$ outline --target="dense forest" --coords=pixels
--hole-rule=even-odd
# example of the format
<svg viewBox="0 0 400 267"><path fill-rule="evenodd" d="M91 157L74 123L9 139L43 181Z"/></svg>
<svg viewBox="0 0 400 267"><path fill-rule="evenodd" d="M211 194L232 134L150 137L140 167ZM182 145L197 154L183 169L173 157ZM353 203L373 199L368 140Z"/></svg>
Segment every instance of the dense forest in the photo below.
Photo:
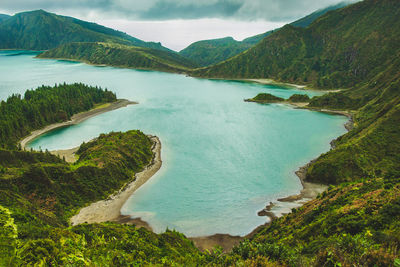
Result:
<svg viewBox="0 0 400 267"><path fill-rule="evenodd" d="M0 147L7 148L15 147L18 140L27 135L33 130L39 129L49 124L69 120L73 114L89 110L96 104L115 101L116 97L114 93L97 87L93 87L78 83L69 85L64 83L52 87L48 86L43 86L36 89L26 91L23 97L18 94L10 96L7 100L0 103Z"/></svg>

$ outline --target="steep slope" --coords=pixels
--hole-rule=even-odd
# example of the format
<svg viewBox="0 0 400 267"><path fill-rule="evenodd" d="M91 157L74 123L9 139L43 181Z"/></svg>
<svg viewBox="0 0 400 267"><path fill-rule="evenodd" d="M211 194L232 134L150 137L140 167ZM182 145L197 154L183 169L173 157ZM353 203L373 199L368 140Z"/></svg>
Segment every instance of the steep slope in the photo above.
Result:
<svg viewBox="0 0 400 267"><path fill-rule="evenodd" d="M329 12L305 29L287 25L280 30L269 36L252 48L235 57L214 66L196 71L192 75L206 77L247 78L270 78L281 81L308 84L315 87L332 88L351 87L363 81L371 80L377 74L382 71L382 67L391 62L393 54L397 54L400 49L398 45L400 39L399 28L400 2L391 0L378 1L366 0L343 9Z"/></svg>
<svg viewBox="0 0 400 267"><path fill-rule="evenodd" d="M278 261L285 266L397 266L399 261L400 229L399 225L400 213L400 180L398 175L388 176L371 181L359 181L354 183L341 185L337 187L331 187L314 200L310 201L300 208L288 215L273 221L271 225L261 229L251 241L245 241L233 250L231 257L238 256L243 259L261 262L263 258Z"/></svg>
<svg viewBox="0 0 400 267"><path fill-rule="evenodd" d="M41 10L19 13L1 22L0 23L0 49L19 49L42 50L46 50L68 42L111 42L142 47L148 47L168 51L172 51L160 45L160 43L145 42L121 32L97 24L84 21L69 17L61 16Z"/></svg>
<svg viewBox="0 0 400 267"><path fill-rule="evenodd" d="M195 62L200 66L209 66L228 59L250 48L255 45L263 39L279 29L275 29L264 33L249 37L241 41L237 41L230 37L206 40L195 42L179 52L179 54L190 59ZM349 4L348 2L344 2L319 10L309 15L290 24L291 25L304 28L310 25L314 21L326 13L343 7Z"/></svg>
<svg viewBox="0 0 400 267"><path fill-rule="evenodd" d="M333 184L350 181L364 177L372 178L400 171L400 92L400 53L393 55L395 61L390 66L379 74L371 81L363 86L340 93L332 94L319 98L312 99L310 106L313 107L333 109L356 109L360 107L354 116L355 128L347 134L335 141L335 149L319 157L310 167L307 172L307 180L312 181Z"/></svg>
<svg viewBox="0 0 400 267"><path fill-rule="evenodd" d="M171 53L167 51L163 51L155 49L107 43L99 43L72 43L64 44L56 48L50 50L38 55L39 58L43 58L66 59L82 61L92 64L103 64L111 66L135 68L140 69L146 69L166 71L177 72L182 72L194 67L195 65L185 58L175 53Z"/></svg>

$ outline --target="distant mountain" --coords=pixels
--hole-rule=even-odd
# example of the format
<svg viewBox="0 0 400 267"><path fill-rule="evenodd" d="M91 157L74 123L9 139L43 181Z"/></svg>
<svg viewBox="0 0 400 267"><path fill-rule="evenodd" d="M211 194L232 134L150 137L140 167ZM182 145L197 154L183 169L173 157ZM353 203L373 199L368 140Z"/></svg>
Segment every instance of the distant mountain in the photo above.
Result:
<svg viewBox="0 0 400 267"><path fill-rule="evenodd" d="M180 51L179 54L196 62L201 66L206 66L214 64L225 60L233 56L238 54L252 46L252 44L244 43L235 40L231 37L226 37L226 38L206 40L196 42L192 44L186 48Z"/></svg>
<svg viewBox="0 0 400 267"><path fill-rule="evenodd" d="M149 42L145 42L121 32L93 23L88 22L69 17L61 16L41 10L19 13L5 20L0 21L0 49L18 49L45 50L56 47L61 44L72 42L110 42L128 45L132 45L142 47L146 47L168 51L172 51L162 46L160 43Z"/></svg>
<svg viewBox="0 0 400 267"><path fill-rule="evenodd" d="M330 12L321 17L307 28L299 28L291 25L287 25L264 39L254 47L222 63L196 71L197 75L208 77L253 78L271 78L276 80L306 84L321 88L348 88L362 81L369 80L380 71L387 61L391 61L393 54L399 50L400 37L400 20L395 16L400 16L400 11L395 4L400 2L392 0L385 0L377 7L373 7L374 0L367 0L343 9Z"/></svg>
<svg viewBox="0 0 400 267"><path fill-rule="evenodd" d="M179 54L192 60L201 66L209 66L218 63L234 56L248 49L256 44L266 37L273 33L277 29L246 38L242 41L237 41L230 37L206 40L195 42L179 52ZM348 2L343 2L338 4L319 10L307 16L292 23L291 25L304 28L308 26L319 17L327 13L327 12L341 8L349 4Z"/></svg>
<svg viewBox="0 0 400 267"><path fill-rule="evenodd" d="M178 54L151 48L130 46L112 43L90 42L81 42L79 43L71 43L63 44L55 48L38 55L39 58L67 59L80 61L92 64L105 65L141 69L157 70L171 72L183 72L195 67L195 65L187 59L179 55Z"/></svg>
<svg viewBox="0 0 400 267"><path fill-rule="evenodd" d="M0 14L0 23L4 20L8 19L10 16L5 14Z"/></svg>

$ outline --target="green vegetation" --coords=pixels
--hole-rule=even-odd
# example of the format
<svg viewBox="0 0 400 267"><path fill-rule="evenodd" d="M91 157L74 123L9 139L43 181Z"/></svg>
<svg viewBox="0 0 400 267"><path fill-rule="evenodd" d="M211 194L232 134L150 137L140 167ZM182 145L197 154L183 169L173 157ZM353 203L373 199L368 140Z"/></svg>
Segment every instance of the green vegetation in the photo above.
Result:
<svg viewBox="0 0 400 267"><path fill-rule="evenodd" d="M233 255L239 255L241 259L258 259L263 257L279 261L282 265L295 266L398 266L393 263L399 262L400 228L399 222L400 216L400 184L399 173L373 180L363 180L330 188L314 200L310 201L300 208L295 210L290 214L276 220L269 226L259 231L251 241L245 241L233 250Z"/></svg>
<svg viewBox="0 0 400 267"><path fill-rule="evenodd" d="M24 265L41 263L47 265L123 265L127 263L137 264L178 262L188 254L200 253L191 242L178 233L169 231L159 236L144 229L137 230L135 227L109 223L68 227L68 219L80 208L90 203L107 197L134 179L134 175L152 161L152 141L140 131L129 131L125 133L103 134L93 141L83 144L78 151L79 161L71 165L48 153L0 150L0 158L5 170L0 176L0 224L2 225L0 233L1 265Z"/></svg>
<svg viewBox="0 0 400 267"><path fill-rule="evenodd" d="M278 97L268 93L261 93L254 97L255 98L245 100L245 101L250 102L268 103L272 103L281 102L285 101L285 99Z"/></svg>
<svg viewBox="0 0 400 267"><path fill-rule="evenodd" d="M179 52L179 54L191 60L202 67L213 65L226 60L254 46L266 37L270 35L279 29L270 31L246 38L242 41L235 41L232 37L228 37L217 39L204 40L193 43ZM290 24L290 25L304 28L310 25L314 21L329 11L339 9L349 4L345 2L343 2L338 4L319 10L309 15Z"/></svg>
<svg viewBox="0 0 400 267"><path fill-rule="evenodd" d="M15 95L1 103L0 124L20 130L9 134L3 130L0 145L0 186L0 266L25 265L138 266L142 265L231 266L400 266L400 260L400 91L399 2L394 0L366 0L349 7L327 13L304 30L289 25L272 34L255 47L232 59L213 67L197 70L196 74L204 76L216 75L237 77L274 78L281 81L304 83L321 88L342 87L347 89L311 99L295 94L289 100L293 102L310 102L309 107L317 109L350 110L354 115L355 128L335 141L335 148L313 162L307 172L306 180L330 184L329 189L301 207L263 227L250 240L246 240L225 255L217 248L211 252L200 252L181 234L171 231L159 235L132 226L109 223L69 226L67 221L80 208L92 202L106 197L132 180L134 175L152 160L151 140L139 131L102 135L93 141L83 144L78 151L79 160L71 165L48 153L19 151L15 149L15 142L30 130L67 117L86 107L86 103L100 95L99 102L115 99L115 94L79 84L77 90L67 85L27 92L24 99ZM48 109L53 101L70 102L79 108L69 111L63 109L66 115L61 117L40 111ZM40 124L30 123L26 118L31 114L23 108L28 102L39 110ZM268 101L277 99L270 94L261 94L253 99ZM96 49L111 49L116 47L97 43ZM61 101L56 97L62 92L70 92ZM13 121L13 111L20 118ZM80 99L87 99L77 103L76 91Z"/></svg>
<svg viewBox="0 0 400 267"><path fill-rule="evenodd" d="M307 103L311 100L310 99L308 95L300 94L294 94L287 99L281 98L268 93L261 93L256 96L256 97L249 99L244 100L247 102L270 103L276 103L280 102L295 103Z"/></svg>
<svg viewBox="0 0 400 267"><path fill-rule="evenodd" d="M317 88L348 88L369 80L383 72L385 67L392 62L394 58L398 57L400 37L397 30L400 26L399 17L399 2L394 0L386 0L377 2L372 0L367 0L338 10L328 12L305 29L287 25L267 37L252 48L224 62L210 67L197 70L193 72L194 76L208 77L239 78L271 78L278 81L307 84Z"/></svg>
<svg viewBox="0 0 400 267"><path fill-rule="evenodd" d="M38 50L45 50L53 48L65 43L74 42L108 42L145 47L172 52L172 51L164 47L159 43L149 42L145 42L121 32L93 23L88 22L69 17L61 16L41 10L26 12L19 13L11 17L0 19L0 49L15 49Z"/></svg>
<svg viewBox="0 0 400 267"><path fill-rule="evenodd" d="M158 70L176 72L181 72L194 67L193 63L177 54L155 49L130 46L107 43L68 43L55 48L38 55L39 58L47 58L66 59L82 61L93 64L103 64L112 66L145 69Z"/></svg>
<svg viewBox="0 0 400 267"><path fill-rule="evenodd" d="M12 95L7 100L0 103L0 147L7 148L15 147L18 140L27 135L32 131L43 127L49 124L69 120L73 114L89 110L96 104L115 101L116 97L114 93L97 87L93 87L80 84L74 84L68 85L64 83L53 87L45 86L40 87L35 90L27 90L23 98L19 95Z"/></svg>
<svg viewBox="0 0 400 267"><path fill-rule="evenodd" d="M288 102L299 103L308 103L310 101L310 97L308 95L304 94L293 94L293 95L289 97Z"/></svg>
<svg viewBox="0 0 400 267"><path fill-rule="evenodd" d="M212 65L225 60L242 52L254 45L250 42L246 43L234 40L232 37L226 37L226 38L206 40L195 42L179 52L180 55L189 59L195 62L200 66L207 66Z"/></svg>
<svg viewBox="0 0 400 267"><path fill-rule="evenodd" d="M157 264L161 265L184 264L194 265L205 261L206 255L199 252L192 243L181 234L171 231L158 235L143 229L137 229L133 226L108 223L69 227L69 218L81 208L91 203L105 198L122 188L128 183L134 180L134 175L151 162L153 157L151 139L138 130L124 133L116 132L101 135L94 140L81 145L78 151L79 159L74 164L70 164L47 152L23 151L12 149L0 149L0 266L24 266L29 265L54 266L107 266L112 265L123 266L129 264L140 265ZM68 115L80 110L89 99L102 101L104 97L115 99L115 95L111 92L79 84L72 85L59 85L52 88L43 86L34 91L30 90L25 93L25 99L14 96L1 104L7 106L7 110L14 109L15 115L25 122L24 113L19 114L20 107L31 106L44 109L53 102L58 103L60 97L73 108ZM1 140L1 147L7 147L7 144L14 143L18 136L8 136ZM0 118L0 122L6 122L12 116L9 114ZM53 119L43 119L41 126L52 123ZM59 102L60 108L64 106L64 102Z"/></svg>
<svg viewBox="0 0 400 267"><path fill-rule="evenodd" d="M216 76L220 75L237 77L272 78L287 82L305 83L318 88L332 88L343 87L347 88L338 93L332 93L311 99L309 107L315 109L350 110L354 115L355 128L347 134L335 140L335 149L319 157L308 169L306 180L328 184L335 184L367 177L375 178L400 169L400 133L398 129L400 101L398 93L400 86L400 47L396 44L400 43L400 36L397 30L400 26L399 16L400 2L392 0L377 1L367 0L338 10L329 12L304 29L287 26L266 38L255 47L230 60L212 67L198 70L197 74Z"/></svg>

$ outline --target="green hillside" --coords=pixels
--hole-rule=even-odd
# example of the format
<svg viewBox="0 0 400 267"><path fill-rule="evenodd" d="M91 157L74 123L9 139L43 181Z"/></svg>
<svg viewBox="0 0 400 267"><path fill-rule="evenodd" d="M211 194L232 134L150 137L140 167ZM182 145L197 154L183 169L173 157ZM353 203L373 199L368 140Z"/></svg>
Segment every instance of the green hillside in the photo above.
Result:
<svg viewBox="0 0 400 267"><path fill-rule="evenodd" d="M400 244L400 186L399 173L395 176L388 176L370 181L365 180L333 187L324 192L314 200L308 202L300 208L292 210L290 214L276 220L270 225L262 229L249 241L245 241L233 249L231 257L237 257L242 260L260 264L257 266L276 266L266 262L275 261L284 266L398 266L400 261L398 248Z"/></svg>
<svg viewBox="0 0 400 267"><path fill-rule="evenodd" d="M194 67L195 65L185 58L177 54L166 51L162 51L157 49L146 48L108 43L70 43L61 45L58 47L47 51L37 56L39 58L46 58L65 59L76 60L92 64L102 64L112 66L133 68L177 72L181 72Z"/></svg>
<svg viewBox="0 0 400 267"><path fill-rule="evenodd" d="M394 55L398 53L400 49L398 45L400 37L398 31L400 22L398 19L400 12L398 1L383 0L378 3L369 0L335 11L329 12L305 29L287 25L280 30L264 39L254 47L225 62L193 72L194 76L211 77L240 78L272 78L276 80L310 85L319 88L348 88L364 81L368 81L381 72L384 67L392 61Z"/></svg>
<svg viewBox="0 0 400 267"><path fill-rule="evenodd" d="M201 66L206 66L214 64L225 60L233 56L238 54L252 46L252 44L248 43L244 43L235 40L231 37L226 37L226 38L207 40L199 41L192 44L178 53L182 56L188 58L194 61Z"/></svg>
<svg viewBox="0 0 400 267"><path fill-rule="evenodd" d="M195 42L179 52L179 54L190 59L195 62L200 66L209 66L226 60L250 48L275 31L280 29L270 31L246 38L242 41L235 41L232 37L228 37L217 39L206 40ZM338 9L348 5L347 1L319 10L303 18L291 23L291 25L304 28L310 25L315 20L326 13L330 11Z"/></svg>
<svg viewBox="0 0 400 267"><path fill-rule="evenodd" d="M148 47L168 51L172 51L160 45L161 43L145 42L121 32L93 23L88 22L69 17L62 16L47 12L43 10L34 11L19 13L11 17L6 20L0 21L0 49L15 49L38 50L46 50L56 47L61 44L72 42L111 42L142 47Z"/></svg>

